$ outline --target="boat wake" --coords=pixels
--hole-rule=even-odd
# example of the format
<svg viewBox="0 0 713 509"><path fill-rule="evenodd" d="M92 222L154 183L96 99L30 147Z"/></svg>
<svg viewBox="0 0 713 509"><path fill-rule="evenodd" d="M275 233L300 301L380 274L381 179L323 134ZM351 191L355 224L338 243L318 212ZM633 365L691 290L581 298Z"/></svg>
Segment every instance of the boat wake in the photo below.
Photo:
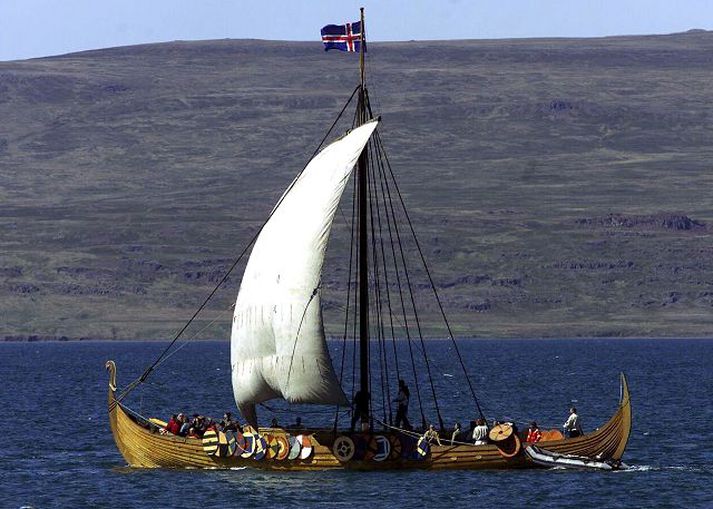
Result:
<svg viewBox="0 0 713 509"><path fill-rule="evenodd" d="M656 465L638 465L624 464L624 463L618 468L612 469L611 472L627 473L650 472L681 472L699 474L713 474L713 469L709 468L701 467L677 465L658 466ZM555 465L547 470L556 471L588 470L584 468L580 468L564 465Z"/></svg>
<svg viewBox="0 0 713 509"><path fill-rule="evenodd" d="M704 473L709 472L712 470L699 467L676 465L663 466L645 465L633 465L627 464L616 472L663 472L665 471L670 472L674 471L692 473Z"/></svg>

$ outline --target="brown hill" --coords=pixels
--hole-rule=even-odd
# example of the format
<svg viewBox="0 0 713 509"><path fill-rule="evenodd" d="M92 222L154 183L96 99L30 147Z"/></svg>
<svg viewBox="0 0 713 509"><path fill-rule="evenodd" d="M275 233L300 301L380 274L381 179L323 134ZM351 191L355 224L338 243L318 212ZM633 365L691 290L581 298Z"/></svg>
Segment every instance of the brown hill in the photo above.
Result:
<svg viewBox="0 0 713 509"><path fill-rule="evenodd" d="M458 335L547 336L601 335L710 336L713 310L713 266L710 225L713 220L711 192L713 33L696 32L663 36L574 39L375 43L370 48L368 71L372 100L383 117L382 134ZM42 59L0 63L0 337L166 338L180 326L216 282L314 148L357 82L356 60L353 55L322 52L319 43L227 40L157 44L100 50ZM344 287L345 226L336 227L325 275L325 302L333 334L339 331L338 309ZM230 314L221 314L234 300L240 276L232 278L195 331L221 316L202 336L225 337ZM431 305L427 323L436 325L436 314Z"/></svg>

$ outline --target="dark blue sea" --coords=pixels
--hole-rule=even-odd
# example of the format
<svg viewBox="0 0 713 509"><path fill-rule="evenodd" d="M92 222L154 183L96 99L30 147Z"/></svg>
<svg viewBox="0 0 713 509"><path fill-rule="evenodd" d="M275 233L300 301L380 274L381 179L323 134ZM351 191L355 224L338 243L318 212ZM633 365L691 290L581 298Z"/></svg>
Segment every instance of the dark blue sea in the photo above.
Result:
<svg viewBox="0 0 713 509"><path fill-rule="evenodd" d="M0 418L4 425L0 438L0 507L272 507L493 507L497 505L563 508L650 507L713 507L713 340L472 340L459 343L487 417L520 421L537 420L541 428L560 427L572 403L576 404L586 432L606 421L615 410L618 398L618 373L624 371L629 379L633 403L634 427L624 459L630 469L616 472L568 471L563 470L357 473L353 472L269 473L254 471L141 470L128 468L114 446L106 415L107 376L103 365L108 358L117 361L120 388L138 375L167 344L127 342L0 343ZM129 405L147 415L163 417L178 410L220 417L225 410L234 410L229 377L229 345L224 342L190 343L160 367L148 384L131 395ZM475 418L474 405L458 368L452 346L447 341L431 341L426 344L443 416L447 423ZM309 426L332 423L333 411L272 405L258 410L264 423L275 417L285 424L299 414ZM333 357L340 358L340 343L332 343ZM412 385L411 418L417 412Z"/></svg>

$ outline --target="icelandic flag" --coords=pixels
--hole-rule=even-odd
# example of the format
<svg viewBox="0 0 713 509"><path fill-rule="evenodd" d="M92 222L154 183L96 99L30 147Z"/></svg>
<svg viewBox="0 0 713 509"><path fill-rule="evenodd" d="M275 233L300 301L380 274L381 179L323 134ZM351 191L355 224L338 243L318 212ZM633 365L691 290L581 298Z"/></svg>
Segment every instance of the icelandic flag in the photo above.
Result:
<svg viewBox="0 0 713 509"><path fill-rule="evenodd" d="M322 41L325 46L325 51L332 49L351 52L360 52L362 39L361 21L349 23L342 25L330 25L324 26L321 30ZM364 49L366 52L366 43Z"/></svg>

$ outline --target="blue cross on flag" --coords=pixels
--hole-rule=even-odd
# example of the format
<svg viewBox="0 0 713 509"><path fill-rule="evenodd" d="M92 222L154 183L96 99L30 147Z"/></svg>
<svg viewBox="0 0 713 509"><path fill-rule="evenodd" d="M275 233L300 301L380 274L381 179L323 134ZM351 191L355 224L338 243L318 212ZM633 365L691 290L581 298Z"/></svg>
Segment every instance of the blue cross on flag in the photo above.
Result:
<svg viewBox="0 0 713 509"><path fill-rule="evenodd" d="M321 30L322 41L325 46L325 51L332 49L351 52L360 52L362 39L361 21L351 23L347 23L343 25L330 25L324 26ZM366 50L366 42L363 50Z"/></svg>

